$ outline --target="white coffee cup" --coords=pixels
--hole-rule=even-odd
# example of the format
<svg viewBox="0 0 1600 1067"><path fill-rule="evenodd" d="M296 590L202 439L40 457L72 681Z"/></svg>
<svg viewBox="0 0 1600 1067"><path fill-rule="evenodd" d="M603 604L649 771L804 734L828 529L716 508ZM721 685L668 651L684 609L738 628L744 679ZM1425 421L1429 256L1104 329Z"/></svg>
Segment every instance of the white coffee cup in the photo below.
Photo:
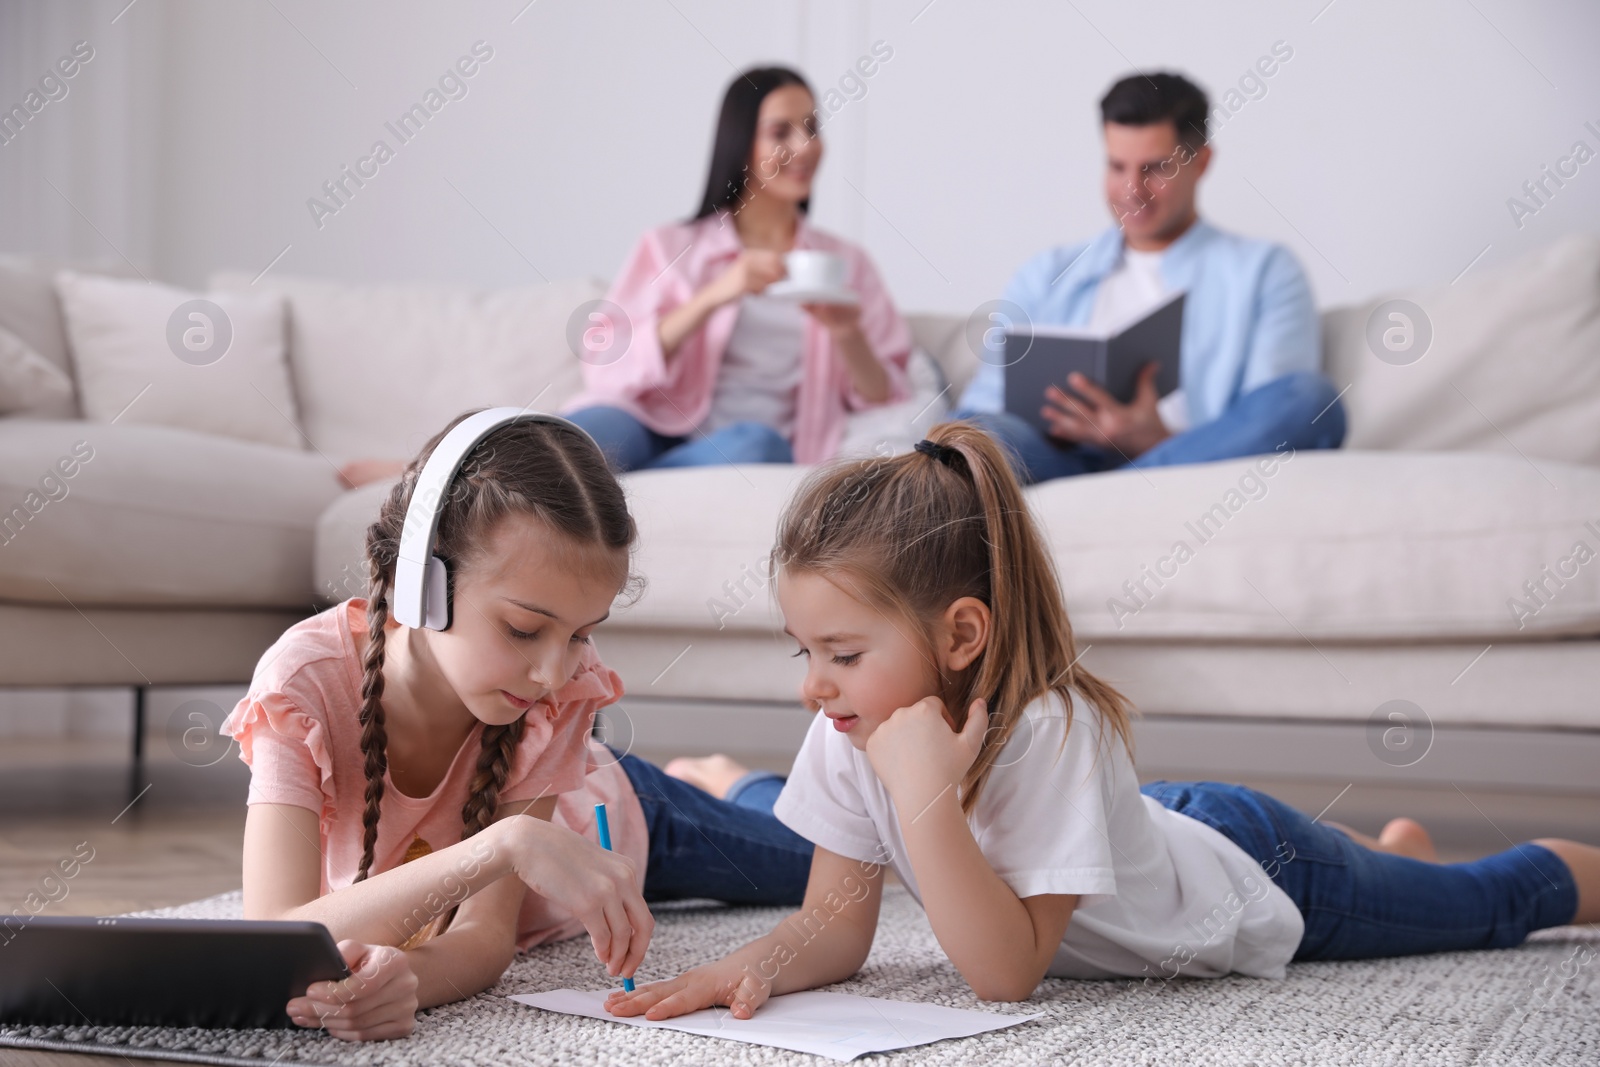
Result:
<svg viewBox="0 0 1600 1067"><path fill-rule="evenodd" d="M794 250L784 256L788 285L808 290L839 290L845 288L846 264L842 257L829 252L814 250Z"/></svg>

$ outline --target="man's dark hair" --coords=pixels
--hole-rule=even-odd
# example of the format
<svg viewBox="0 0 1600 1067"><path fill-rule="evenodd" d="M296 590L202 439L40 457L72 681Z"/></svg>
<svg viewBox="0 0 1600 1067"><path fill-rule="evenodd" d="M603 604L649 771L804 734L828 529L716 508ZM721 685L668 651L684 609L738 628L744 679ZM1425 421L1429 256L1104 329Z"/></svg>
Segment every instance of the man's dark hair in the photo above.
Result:
<svg viewBox="0 0 1600 1067"><path fill-rule="evenodd" d="M1144 126L1167 122L1173 123L1178 141L1192 150L1197 150L1206 143L1209 102L1203 90L1182 75L1170 73L1133 74L1116 82L1100 101L1102 122L1133 126Z"/></svg>

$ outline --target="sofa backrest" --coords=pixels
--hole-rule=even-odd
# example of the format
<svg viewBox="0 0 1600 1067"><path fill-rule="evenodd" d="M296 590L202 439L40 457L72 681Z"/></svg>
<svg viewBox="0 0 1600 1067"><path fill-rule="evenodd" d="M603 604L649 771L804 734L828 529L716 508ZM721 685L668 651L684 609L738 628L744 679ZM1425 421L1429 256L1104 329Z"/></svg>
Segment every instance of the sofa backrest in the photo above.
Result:
<svg viewBox="0 0 1600 1067"><path fill-rule="evenodd" d="M1570 236L1495 268L1470 271L1453 282L1385 295L1355 306L1332 309L1323 315L1326 372L1343 394L1350 422L1346 448L1386 450L1519 452L1525 455L1600 466L1600 236ZM1395 343L1411 342L1403 351L1388 351L1382 335L1392 329ZM1423 349L1423 330L1432 333Z"/></svg>
<svg viewBox="0 0 1600 1067"><path fill-rule="evenodd" d="M569 319L584 302L605 295L603 283L585 278L488 291L456 286L412 284L358 284L271 275L252 288L283 293L289 300L289 360L303 430L315 447L337 462L363 457L410 457L453 417L472 407L528 404L542 410L555 410L581 388L581 366L566 343ZM217 289L250 288L251 275L224 271L211 279Z"/></svg>
<svg viewBox="0 0 1600 1067"><path fill-rule="evenodd" d="M1395 293L1323 313L1325 371L1342 393L1351 424L1345 447L1369 450L1494 451L1600 465L1600 237L1573 235L1499 267L1473 270L1451 283ZM331 459L410 455L447 420L468 407L529 402L554 410L578 391L582 375L565 337L573 314L584 302L604 295L605 285L596 279L572 280L486 292L455 286L355 284L276 276L255 286L284 293L290 301L290 362L305 433ZM946 396L953 405L978 367L963 315L908 314L915 340L939 365L951 387ZM1411 348L1397 352L1384 346L1385 330L1411 331ZM251 276L224 272L212 280L219 289L247 286Z"/></svg>

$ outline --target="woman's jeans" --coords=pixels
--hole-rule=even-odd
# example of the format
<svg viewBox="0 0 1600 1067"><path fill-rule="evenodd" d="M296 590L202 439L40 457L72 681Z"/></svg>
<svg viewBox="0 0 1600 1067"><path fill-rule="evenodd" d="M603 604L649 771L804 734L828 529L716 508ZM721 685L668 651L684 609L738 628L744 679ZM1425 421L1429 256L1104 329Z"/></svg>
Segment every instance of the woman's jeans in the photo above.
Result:
<svg viewBox="0 0 1600 1067"><path fill-rule="evenodd" d="M1016 475L1025 485L1068 476L1119 469L1200 463L1271 453L1285 446L1295 450L1332 449L1342 444L1346 430L1346 416L1334 386L1320 374L1297 372L1281 376L1245 394L1216 419L1170 437L1131 460L1120 454L1087 445L1075 445L1050 438L1021 417L1007 412L956 412L955 417L974 421L1009 449Z"/></svg>
<svg viewBox="0 0 1600 1067"><path fill-rule="evenodd" d="M1305 931L1295 958L1305 960L1351 959L1517 946L1534 930L1570 923L1577 911L1577 887L1570 870L1558 856L1538 844L1526 844L1468 863L1436 864L1367 849L1333 827L1317 822L1269 796L1239 785L1158 781L1144 785L1141 791L1166 807L1212 827L1241 847L1290 896L1305 918Z"/></svg>
<svg viewBox="0 0 1600 1067"><path fill-rule="evenodd" d="M650 840L644 891L645 900L710 899L736 904L796 905L804 899L814 845L778 821L771 813L784 779L765 772L756 772L737 782L723 801L635 756L618 754L618 759L641 802Z"/></svg>
<svg viewBox="0 0 1600 1067"><path fill-rule="evenodd" d="M583 428L598 443L613 469L619 473L631 470L729 464L792 463L793 455L790 443L774 429L759 422L741 421L695 438L659 434L645 426L627 411L611 406L591 406L564 416Z"/></svg>

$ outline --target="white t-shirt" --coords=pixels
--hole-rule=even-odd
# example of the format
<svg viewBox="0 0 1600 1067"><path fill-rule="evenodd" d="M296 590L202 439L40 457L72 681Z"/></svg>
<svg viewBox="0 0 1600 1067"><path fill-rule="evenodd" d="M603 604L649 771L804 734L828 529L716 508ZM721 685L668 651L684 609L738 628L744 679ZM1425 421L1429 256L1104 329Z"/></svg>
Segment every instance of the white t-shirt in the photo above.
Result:
<svg viewBox="0 0 1600 1067"><path fill-rule="evenodd" d="M1232 972L1281 979L1303 936L1304 921L1294 903L1241 848L1211 828L1141 795L1131 759L1113 734L1109 748L1100 748L1100 716L1080 699L1068 730L1062 700L1053 692L1029 705L968 817L976 841L997 875L1021 898L1043 894L1080 894L1080 900L1047 975L1072 978L1218 976ZM861 862L887 862L920 903L921 897L892 801L865 756L818 714L774 809L778 819L820 847Z"/></svg>
<svg viewBox="0 0 1600 1067"><path fill-rule="evenodd" d="M805 313L797 303L758 295L746 295L741 302L738 316L717 376L710 411L698 429L706 434L740 421L755 421L771 427L787 439L792 439L801 377Z"/></svg>
<svg viewBox="0 0 1600 1067"><path fill-rule="evenodd" d="M1096 291L1089 328L1096 331L1106 331L1139 318L1169 294L1161 273L1161 263L1164 252L1141 251L1124 247L1121 261L1100 283ZM1158 401L1158 412L1168 430L1176 435L1190 427L1184 393L1180 387Z"/></svg>

